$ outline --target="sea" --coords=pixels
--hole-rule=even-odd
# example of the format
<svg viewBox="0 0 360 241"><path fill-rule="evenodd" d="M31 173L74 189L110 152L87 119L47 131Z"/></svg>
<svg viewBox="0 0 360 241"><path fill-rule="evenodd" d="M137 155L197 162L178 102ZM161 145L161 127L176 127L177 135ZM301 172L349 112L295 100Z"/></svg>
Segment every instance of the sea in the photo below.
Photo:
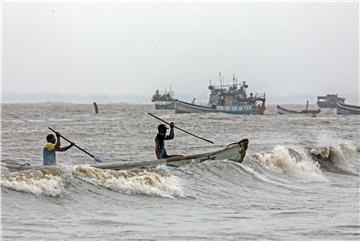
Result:
<svg viewBox="0 0 360 241"><path fill-rule="evenodd" d="M337 116L335 109L323 110L318 116L304 115L278 115L275 106L268 105L264 115L236 115L217 113L175 114L173 110L155 110L153 105L127 104L98 104L99 113L95 115L93 104L43 103L39 104L1 104L1 240L47 240L257 240L360 240L360 188L360 116ZM57 165L55 171L43 172L36 170L21 172L11 172L5 166L9 162L35 166L42 165L42 149L51 127L89 153L97 156L105 163L137 162L155 160L154 141L160 121L150 116L149 112L169 122L173 121L176 126L214 142L212 144L175 129L175 139L166 141L167 154L189 155L217 150L245 138L249 138L249 146L243 163L236 163L229 160L211 161L187 165L176 168L163 165L147 170L103 170L92 167L97 162L88 155L75 147L63 152L57 152ZM331 169L325 169L309 154L313 150L327 150ZM61 138L61 146L67 146L68 142ZM289 108L302 108L296 105Z"/></svg>

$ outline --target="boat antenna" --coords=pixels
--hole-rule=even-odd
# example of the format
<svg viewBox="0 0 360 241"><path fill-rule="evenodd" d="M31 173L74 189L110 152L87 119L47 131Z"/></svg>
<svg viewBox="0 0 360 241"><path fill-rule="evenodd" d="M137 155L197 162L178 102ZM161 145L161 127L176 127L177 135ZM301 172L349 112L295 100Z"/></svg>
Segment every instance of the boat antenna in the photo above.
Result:
<svg viewBox="0 0 360 241"><path fill-rule="evenodd" d="M169 91L171 99L172 98L174 97L174 94L172 90L172 89L171 85L169 88L170 90Z"/></svg>
<svg viewBox="0 0 360 241"><path fill-rule="evenodd" d="M221 92L223 90L222 85L222 77L221 72L219 72L219 76L220 82Z"/></svg>

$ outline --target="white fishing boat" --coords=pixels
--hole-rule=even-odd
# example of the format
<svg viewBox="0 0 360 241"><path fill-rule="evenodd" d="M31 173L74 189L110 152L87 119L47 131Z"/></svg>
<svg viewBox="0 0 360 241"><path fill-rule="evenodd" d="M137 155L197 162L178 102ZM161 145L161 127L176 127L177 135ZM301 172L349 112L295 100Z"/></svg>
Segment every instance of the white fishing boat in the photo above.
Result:
<svg viewBox="0 0 360 241"><path fill-rule="evenodd" d="M155 160L151 161L137 162L122 162L110 164L96 164L91 166L94 167L104 169L122 170L133 169L145 169L154 168L160 165L165 165L173 167L178 167L189 164L195 164L200 163L205 161L228 160L238 162L242 162L245 156L248 145L248 139L244 139L240 141L228 145L222 149L206 153L192 155L182 156L177 156L164 159Z"/></svg>

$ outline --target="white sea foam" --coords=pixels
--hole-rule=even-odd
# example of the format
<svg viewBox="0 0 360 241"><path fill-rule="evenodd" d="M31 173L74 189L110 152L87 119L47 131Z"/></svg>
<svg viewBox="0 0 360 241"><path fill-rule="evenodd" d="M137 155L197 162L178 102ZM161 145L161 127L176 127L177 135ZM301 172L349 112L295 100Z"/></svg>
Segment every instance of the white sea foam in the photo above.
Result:
<svg viewBox="0 0 360 241"><path fill-rule="evenodd" d="M175 176L168 174L166 170L162 169L158 169L149 171L145 170L118 170L120 171L100 169L83 165L77 165L73 167L73 175L87 182L119 192L127 194L139 194L172 198L181 197L186 197L179 179Z"/></svg>
<svg viewBox="0 0 360 241"><path fill-rule="evenodd" d="M44 168L28 170L1 175L0 182L1 186L9 189L31 193L37 195L45 195L55 197L60 196L64 193L66 184L69 176L63 170L58 167L44 167Z"/></svg>
<svg viewBox="0 0 360 241"><path fill-rule="evenodd" d="M252 155L252 159L256 161L268 170L278 175L286 175L290 177L294 177L299 178L303 180L316 181L326 181L327 179L322 173L318 165L314 162L307 158L302 158L302 160L297 160L295 156L290 154L287 147L282 146L278 146L270 153L256 153Z"/></svg>
<svg viewBox="0 0 360 241"><path fill-rule="evenodd" d="M319 147L328 148L330 153L331 160L336 168L352 173L356 173L356 166L355 168L356 161L359 161L359 157L360 155L358 151L359 147L355 145L351 142L347 140L337 138L332 136L328 134L320 134L317 140L318 144L316 145Z"/></svg>

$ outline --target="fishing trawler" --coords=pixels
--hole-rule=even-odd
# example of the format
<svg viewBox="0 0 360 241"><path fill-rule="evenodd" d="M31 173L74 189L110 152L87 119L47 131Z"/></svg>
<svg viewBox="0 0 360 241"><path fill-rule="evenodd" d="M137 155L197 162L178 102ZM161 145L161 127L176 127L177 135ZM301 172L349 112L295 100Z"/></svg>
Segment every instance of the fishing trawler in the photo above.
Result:
<svg viewBox="0 0 360 241"><path fill-rule="evenodd" d="M337 107L337 103L343 103L345 102L345 98L340 97L339 98L337 94L328 94L325 96L318 96L317 99L318 99L317 104L320 108L335 108Z"/></svg>
<svg viewBox="0 0 360 241"><path fill-rule="evenodd" d="M265 110L265 93L250 93L248 96L246 90L248 86L245 81L238 83L237 78L233 75L233 85L223 85L223 79L221 73L219 73L220 79L220 86L212 85L210 80L209 90L211 91L208 104L207 106L201 105L197 105L194 103L190 103L178 100L175 100L175 113L188 113L211 112L219 112L235 114L263 114Z"/></svg>
<svg viewBox="0 0 360 241"><path fill-rule="evenodd" d="M162 93L157 89L152 97L152 99L151 101L155 103L155 109L174 109L175 106L174 101L174 92L170 90L171 91L165 91Z"/></svg>

